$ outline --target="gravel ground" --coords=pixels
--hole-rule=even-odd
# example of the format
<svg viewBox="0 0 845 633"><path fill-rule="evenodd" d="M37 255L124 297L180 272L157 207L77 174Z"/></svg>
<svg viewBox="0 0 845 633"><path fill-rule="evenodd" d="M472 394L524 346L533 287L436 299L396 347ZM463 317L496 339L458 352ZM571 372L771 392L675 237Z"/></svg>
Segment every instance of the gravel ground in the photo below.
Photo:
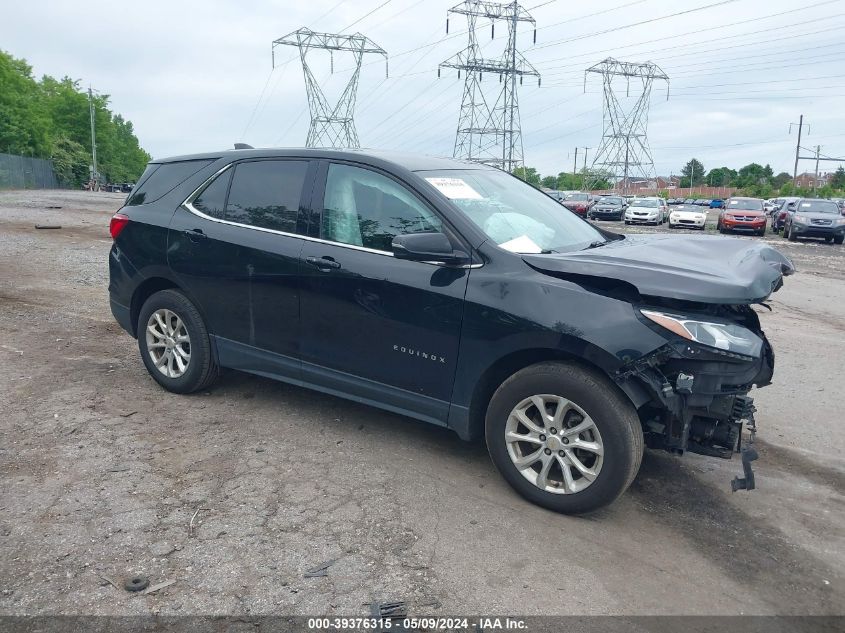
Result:
<svg viewBox="0 0 845 633"><path fill-rule="evenodd" d="M679 459L648 451L633 489L614 505L585 519L556 515L521 500L497 475L481 445L463 443L449 432L371 408L256 377L229 372L208 392L181 397L163 392L144 371L134 341L113 322L107 303L108 217L121 205L121 195L74 192L0 192L0 402L5 410L0 423L0 614L366 614L371 600L405 599L412 614L504 613L539 614L842 614L845 603L845 461L839 376L845 345L845 248L765 236L795 260L799 268L762 317L779 357L774 386L754 393L759 410L757 491L731 494L728 483L741 464L689 455ZM134 573L174 584L147 595L132 594L111 585ZM304 578L305 571L331 561L325 577ZM54 223L62 229L37 231L33 225Z"/></svg>

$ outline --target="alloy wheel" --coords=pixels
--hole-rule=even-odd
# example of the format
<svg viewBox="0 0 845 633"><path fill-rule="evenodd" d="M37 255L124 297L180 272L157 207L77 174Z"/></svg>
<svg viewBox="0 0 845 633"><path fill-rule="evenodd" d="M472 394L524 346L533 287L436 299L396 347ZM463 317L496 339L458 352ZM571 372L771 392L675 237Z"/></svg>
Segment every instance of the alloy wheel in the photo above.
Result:
<svg viewBox="0 0 845 633"><path fill-rule="evenodd" d="M602 468L604 452L604 445L599 431L591 417L578 405L567 399L556 395L544 394L527 397L513 408L505 426L505 440L510 459L522 476L542 490L557 494L572 494L584 490L596 480Z"/></svg>
<svg viewBox="0 0 845 633"><path fill-rule="evenodd" d="M147 321L146 330L146 345L148 353L156 368L165 376L169 378L178 378L184 375L188 368L191 356L191 347L190 338L184 322L175 312L163 308L152 313Z"/></svg>

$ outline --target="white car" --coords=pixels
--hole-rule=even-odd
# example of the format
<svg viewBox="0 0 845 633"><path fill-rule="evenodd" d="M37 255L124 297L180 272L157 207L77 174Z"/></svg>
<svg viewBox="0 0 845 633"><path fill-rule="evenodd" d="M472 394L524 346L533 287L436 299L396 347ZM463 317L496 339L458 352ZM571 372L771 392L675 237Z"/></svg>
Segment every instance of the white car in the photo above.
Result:
<svg viewBox="0 0 845 633"><path fill-rule="evenodd" d="M635 198L631 200L629 206L625 212L624 217L625 224L630 224L639 223L659 225L665 222L668 215L668 206L663 198L655 197L646 197L644 198Z"/></svg>
<svg viewBox="0 0 845 633"><path fill-rule="evenodd" d="M670 213L669 218L669 227L674 228L679 227L696 228L704 230L707 216L707 211L703 208L691 205L681 205L673 208Z"/></svg>

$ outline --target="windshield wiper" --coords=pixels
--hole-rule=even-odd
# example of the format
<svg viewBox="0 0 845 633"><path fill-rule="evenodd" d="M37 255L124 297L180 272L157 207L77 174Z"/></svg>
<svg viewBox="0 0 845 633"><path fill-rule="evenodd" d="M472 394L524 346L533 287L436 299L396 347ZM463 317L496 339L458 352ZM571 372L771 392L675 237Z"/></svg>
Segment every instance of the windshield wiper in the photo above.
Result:
<svg viewBox="0 0 845 633"><path fill-rule="evenodd" d="M600 247L606 245L608 242L605 240L598 240L591 243L584 249L582 250L586 250Z"/></svg>

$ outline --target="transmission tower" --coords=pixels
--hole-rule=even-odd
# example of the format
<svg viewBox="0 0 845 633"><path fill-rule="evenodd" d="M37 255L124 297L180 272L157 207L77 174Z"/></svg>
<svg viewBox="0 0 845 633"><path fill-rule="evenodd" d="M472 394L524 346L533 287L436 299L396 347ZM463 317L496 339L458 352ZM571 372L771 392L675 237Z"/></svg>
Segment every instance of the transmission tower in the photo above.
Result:
<svg viewBox="0 0 845 633"><path fill-rule="evenodd" d="M655 80L667 81L667 100L669 78L657 65L650 62L643 63L621 62L610 57L585 70L585 91L588 73L602 74L603 84L603 131L600 145L594 157L589 177L585 177L585 189L592 189L594 184L604 177L609 178L614 183L614 187L621 187L623 193L627 193L632 178L651 180L656 176L653 159L647 137L648 117L652 86ZM635 96L636 100L633 106L627 109L621 105L616 90L620 83L617 78L625 78L625 97Z"/></svg>
<svg viewBox="0 0 845 633"><path fill-rule="evenodd" d="M439 65L438 76L442 67L458 69L458 78L465 71L465 81L459 120L453 153L454 157L491 165L510 172L523 165L523 150L517 94L517 77L520 85L526 75L540 77L539 72L518 52L516 47L517 27L521 22L535 23L534 18L515 1L505 4L476 0L467 0L447 11L447 34L449 30L449 14L465 14L468 22L469 42L467 48ZM476 34L477 21L480 17L491 20L491 38L495 36L495 21L506 21L508 30L508 43L502 55L497 58L482 58ZM489 100L482 89L482 80L485 73L497 77L500 85ZM536 29L533 37L536 43Z"/></svg>
<svg viewBox="0 0 845 633"><path fill-rule="evenodd" d="M305 82L311 120L306 143L306 147L358 148L360 146L353 118L359 78L364 54L374 53L385 56L385 72L387 76L387 52L359 32L353 35L344 35L312 32L309 28L302 28L273 41L271 52L275 69L275 47L281 45L298 46ZM334 51L347 51L352 53L355 61L355 68L336 104L331 106L307 62L307 52L312 49L321 49L330 51L331 73L334 69Z"/></svg>

